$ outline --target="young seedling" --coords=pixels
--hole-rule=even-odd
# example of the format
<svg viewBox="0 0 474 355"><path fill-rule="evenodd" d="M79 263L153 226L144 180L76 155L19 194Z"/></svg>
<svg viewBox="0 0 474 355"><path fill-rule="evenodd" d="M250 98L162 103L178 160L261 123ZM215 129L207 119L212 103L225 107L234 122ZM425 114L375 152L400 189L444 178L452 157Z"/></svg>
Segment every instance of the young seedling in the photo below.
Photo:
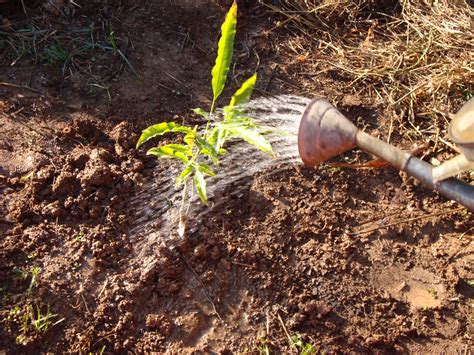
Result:
<svg viewBox="0 0 474 355"><path fill-rule="evenodd" d="M36 286L41 269L37 266L33 266L30 272L31 274L31 278L30 283L28 289L28 293L30 293L35 286Z"/></svg>
<svg viewBox="0 0 474 355"><path fill-rule="evenodd" d="M17 280L22 282L26 280L30 277L30 281L29 286L27 290L28 293L32 293L31 292L36 285L38 280L41 269L37 266L32 266L31 270L29 271L25 269L15 269L14 272L14 276Z"/></svg>
<svg viewBox="0 0 474 355"><path fill-rule="evenodd" d="M18 335L16 339L16 343L26 345L27 341L27 334L31 328L35 333L46 333L50 327L58 324L65 320L63 318L53 323L53 321L58 315L50 312L49 304L45 314L42 314L40 309L36 304L36 313L32 305L26 305L23 309L22 324L21 328L22 334Z"/></svg>
<svg viewBox="0 0 474 355"><path fill-rule="evenodd" d="M163 122L146 128L142 133L137 143L137 148L152 138L169 133L177 133L182 135L184 144L169 144L149 149L147 154L162 158L177 159L183 166L181 173L175 177L175 184L177 188L183 185L178 231L179 236L184 235L187 214L191 205L186 206L189 187L196 192L204 204L208 203L205 177L216 175L213 167L219 165L219 159L227 152L224 148L226 141L230 139L241 139L273 157L274 155L271 145L251 118L246 116L243 107L249 100L257 79L256 73L245 81L232 97L228 105L223 108L223 117L218 119L215 114L215 105L224 88L232 58L237 20L237 3L234 1L221 27L221 35L218 45L218 53L212 72L212 87L213 97L209 112L199 108L191 110L208 122L204 130L198 130L198 126L192 127L178 124L174 122Z"/></svg>
<svg viewBox="0 0 474 355"><path fill-rule="evenodd" d="M312 344L304 342L302 339L300 334L296 334L291 337L291 347L294 348L298 349L299 353L302 355L312 355L316 353L316 349L315 348Z"/></svg>

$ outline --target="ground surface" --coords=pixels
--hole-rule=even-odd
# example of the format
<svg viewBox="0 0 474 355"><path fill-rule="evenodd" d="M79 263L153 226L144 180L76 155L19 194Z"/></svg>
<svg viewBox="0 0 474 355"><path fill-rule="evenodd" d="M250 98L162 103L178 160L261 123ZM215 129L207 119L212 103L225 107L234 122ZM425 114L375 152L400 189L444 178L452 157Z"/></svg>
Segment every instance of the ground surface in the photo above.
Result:
<svg viewBox="0 0 474 355"><path fill-rule="evenodd" d="M27 19L15 4L3 4L3 51L0 75L0 218L0 350L8 353L31 352L199 351L204 352L301 352L301 347L290 347L290 337L296 337L320 352L384 353L388 352L469 353L472 345L473 321L473 215L390 168L364 169L281 167L257 173L236 197L229 185L224 209L210 207L206 219L172 251L165 248L148 249L147 235L131 232L138 212L130 203L160 167L134 148L138 132L149 124L177 116L176 120L199 121L188 113L188 108L209 105L209 76L219 25L228 4L199 1L149 2L131 1L99 1L81 8L58 1L27 8ZM376 135L386 136L390 132L400 145L409 149L424 142L393 133L387 111L369 98L355 97L347 78L330 70L305 75L308 54L302 59L285 46L298 36L272 11L251 3L241 8L232 82L240 82L257 67L260 77L256 95L291 93L328 96L346 113ZM58 45L72 53L81 45L71 40L77 37L103 46L64 58ZM12 31L29 25L34 18L35 30L22 35ZM110 48L112 30L120 53ZM37 54L19 50L36 44ZM13 43L18 52L5 45L5 38ZM49 40L60 35L57 44Z"/></svg>

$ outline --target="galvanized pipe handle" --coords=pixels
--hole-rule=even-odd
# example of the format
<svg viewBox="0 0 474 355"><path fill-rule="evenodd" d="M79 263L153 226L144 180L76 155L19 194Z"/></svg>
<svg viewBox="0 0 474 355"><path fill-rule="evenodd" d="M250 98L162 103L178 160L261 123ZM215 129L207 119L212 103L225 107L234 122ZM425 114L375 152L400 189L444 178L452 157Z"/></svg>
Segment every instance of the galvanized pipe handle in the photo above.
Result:
<svg viewBox="0 0 474 355"><path fill-rule="evenodd" d="M410 154L399 149L389 144L371 136L359 130L356 135L356 142L358 147L379 157L398 169L402 170L415 177L425 185L436 190L448 198L454 200L474 212L474 186L470 185L463 181L452 178L444 180L440 182L436 182L433 177L433 171L434 167L430 164L410 155Z"/></svg>

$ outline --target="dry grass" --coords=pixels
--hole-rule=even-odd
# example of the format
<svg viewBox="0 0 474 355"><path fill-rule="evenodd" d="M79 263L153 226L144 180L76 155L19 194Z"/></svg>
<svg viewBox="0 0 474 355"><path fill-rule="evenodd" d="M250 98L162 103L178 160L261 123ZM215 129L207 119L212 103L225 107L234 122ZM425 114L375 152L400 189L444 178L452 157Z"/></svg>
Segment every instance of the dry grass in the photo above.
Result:
<svg viewBox="0 0 474 355"><path fill-rule="evenodd" d="M445 127L448 120L445 113L456 111L464 101L473 95L474 41L471 19L474 11L466 1L456 0L413 0L369 1L353 0L349 1L319 0L285 0L277 6L266 5L287 19L281 22L296 34L312 40L312 48L303 48L298 40L291 40L287 43L295 53L306 53L311 64L310 71L317 73L329 71L342 75L349 80L346 93L356 93L375 105L383 105L394 111L411 135L417 136L429 134L439 136L439 127Z"/></svg>

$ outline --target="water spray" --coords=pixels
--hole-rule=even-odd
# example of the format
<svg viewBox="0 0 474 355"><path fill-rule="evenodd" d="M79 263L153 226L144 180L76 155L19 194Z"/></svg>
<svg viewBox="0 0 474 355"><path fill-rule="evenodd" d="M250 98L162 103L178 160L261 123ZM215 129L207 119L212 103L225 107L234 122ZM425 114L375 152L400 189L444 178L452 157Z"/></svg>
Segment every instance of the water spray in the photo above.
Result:
<svg viewBox="0 0 474 355"><path fill-rule="evenodd" d="M298 136L298 148L301 159L308 166L314 166L356 147L373 154L386 161L396 168L405 172L421 181L425 185L439 192L448 198L456 201L474 212L474 186L452 177L460 172L474 168L474 98L465 104L455 116L450 125L448 131L449 137L460 148L460 154L454 158L436 167L409 154L360 130L325 99L317 98L309 103L302 116Z"/></svg>

